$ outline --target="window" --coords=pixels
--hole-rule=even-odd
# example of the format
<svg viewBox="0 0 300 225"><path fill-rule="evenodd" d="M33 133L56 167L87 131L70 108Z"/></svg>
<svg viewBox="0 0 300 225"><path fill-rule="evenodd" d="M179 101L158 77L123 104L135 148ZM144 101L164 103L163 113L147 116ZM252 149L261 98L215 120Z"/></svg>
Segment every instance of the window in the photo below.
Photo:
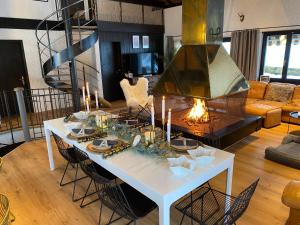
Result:
<svg viewBox="0 0 300 225"><path fill-rule="evenodd" d="M231 46L231 38L223 38L223 47L224 47L228 54L230 54Z"/></svg>
<svg viewBox="0 0 300 225"><path fill-rule="evenodd" d="M271 80L275 81L296 83L300 83L300 31L283 31L285 32L269 33L264 34L262 54L260 73L262 75L270 75Z"/></svg>

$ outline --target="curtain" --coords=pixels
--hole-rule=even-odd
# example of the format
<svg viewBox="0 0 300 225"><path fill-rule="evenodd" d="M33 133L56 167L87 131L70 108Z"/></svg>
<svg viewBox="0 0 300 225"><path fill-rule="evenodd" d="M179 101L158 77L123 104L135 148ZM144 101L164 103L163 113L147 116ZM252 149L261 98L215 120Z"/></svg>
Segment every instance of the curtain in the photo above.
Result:
<svg viewBox="0 0 300 225"><path fill-rule="evenodd" d="M248 80L256 80L257 78L257 73L258 57L259 35L259 31L255 29L251 30L236 31L232 33L231 44L231 49L230 54L233 59L236 63L240 69L241 71Z"/></svg>

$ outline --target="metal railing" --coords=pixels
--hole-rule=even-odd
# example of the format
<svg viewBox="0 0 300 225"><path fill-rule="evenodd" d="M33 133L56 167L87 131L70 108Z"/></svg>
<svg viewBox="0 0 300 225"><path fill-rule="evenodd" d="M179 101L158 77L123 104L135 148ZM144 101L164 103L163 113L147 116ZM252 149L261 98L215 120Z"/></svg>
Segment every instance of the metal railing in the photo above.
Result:
<svg viewBox="0 0 300 225"><path fill-rule="evenodd" d="M26 141L38 139L44 137L43 121L63 117L74 112L72 98L74 93L67 93L53 88L35 89L24 90L21 88L16 88L15 91L0 91L0 148L7 145L17 143L25 140ZM74 94L79 97L79 92Z"/></svg>
<svg viewBox="0 0 300 225"><path fill-rule="evenodd" d="M76 69L79 86L83 86L85 81L90 81L91 90L97 90L98 88L97 82L99 71L94 67L85 62L81 61L75 58L93 46L98 39L97 22L97 3L95 0L89 1L89 5L87 9L78 11L73 15L69 15L68 10L73 9L84 3L84 0L80 0L65 7L61 8L61 4L60 0L55 0L57 10L52 13L39 23L36 29L36 35L42 73L45 82L51 87L61 89L60 86L65 87L71 87L70 70L69 64L70 60L75 59L76 64ZM70 30L66 29L66 23L72 23L72 29ZM71 36L71 47L66 41L66 37ZM57 23L53 25L50 21L57 20ZM57 28L63 28L61 31Z"/></svg>

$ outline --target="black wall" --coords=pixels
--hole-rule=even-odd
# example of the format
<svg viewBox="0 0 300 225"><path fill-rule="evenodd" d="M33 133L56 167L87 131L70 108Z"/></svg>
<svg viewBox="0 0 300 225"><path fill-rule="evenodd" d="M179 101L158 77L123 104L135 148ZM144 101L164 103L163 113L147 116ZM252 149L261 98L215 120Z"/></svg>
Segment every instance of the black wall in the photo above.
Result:
<svg viewBox="0 0 300 225"><path fill-rule="evenodd" d="M158 53L161 66L161 70L163 70L164 41L164 26L158 25L131 24L124 23L103 22L98 22L100 47L101 49L101 42L109 42L120 43L120 54L141 53ZM110 77L104 74L106 69L102 69L102 79L109 79L109 81L103 80L103 84L107 84L103 86L104 96L106 99L110 99L117 100L114 95L116 86L116 84L108 84L113 82L107 77ZM132 48L132 35L140 35L140 48L136 49ZM145 50L142 46L142 36L149 36L149 48ZM101 58L105 58L105 52L101 51ZM127 71L122 71L123 73ZM114 82L120 82L119 81Z"/></svg>
<svg viewBox="0 0 300 225"><path fill-rule="evenodd" d="M98 26L99 30L99 36L100 42L102 41L121 42L121 54L136 53L151 52L155 52L159 53L159 55L163 56L164 38L164 26L160 25L155 25L133 24L123 23L103 22L99 22ZM140 35L140 48L136 49L132 49L132 35ZM150 41L149 45L150 49L142 49L142 35L149 36Z"/></svg>

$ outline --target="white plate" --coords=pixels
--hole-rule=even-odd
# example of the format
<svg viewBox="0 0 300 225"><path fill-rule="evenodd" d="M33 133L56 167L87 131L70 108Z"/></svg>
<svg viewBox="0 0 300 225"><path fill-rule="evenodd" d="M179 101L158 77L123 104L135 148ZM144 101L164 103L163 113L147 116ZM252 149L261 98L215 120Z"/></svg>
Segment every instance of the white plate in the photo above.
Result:
<svg viewBox="0 0 300 225"><path fill-rule="evenodd" d="M169 167L172 172L174 175L182 177L187 175L193 171L196 165L194 161L187 158L188 157L182 156L178 158L169 158L167 159L169 163Z"/></svg>

